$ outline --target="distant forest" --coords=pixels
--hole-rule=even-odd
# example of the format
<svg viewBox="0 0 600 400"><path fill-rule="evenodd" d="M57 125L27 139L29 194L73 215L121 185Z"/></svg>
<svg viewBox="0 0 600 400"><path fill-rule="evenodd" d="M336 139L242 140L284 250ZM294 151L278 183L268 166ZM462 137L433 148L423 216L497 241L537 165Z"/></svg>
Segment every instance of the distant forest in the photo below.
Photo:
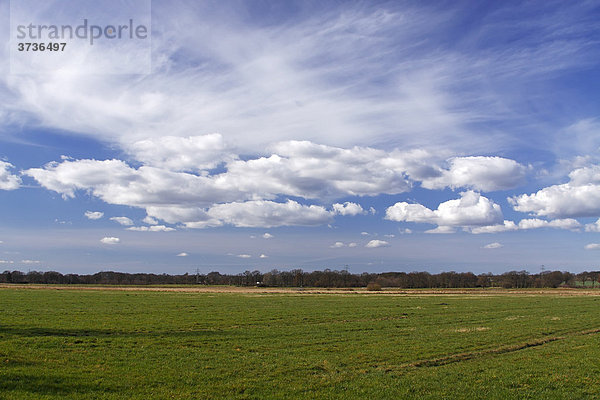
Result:
<svg viewBox="0 0 600 400"><path fill-rule="evenodd" d="M218 272L211 272L207 274L190 274L176 275L143 273L99 272L91 275L63 274L54 271L46 272L31 271L26 273L18 271L5 271L0 274L0 283L41 284L69 284L148 285L181 284L281 287L325 287L329 288L362 287L378 288L382 287L409 288L482 288L493 287L516 288L555 287L563 286L572 287L599 287L600 271L584 272L576 274L558 271L547 271L533 275L525 271L513 271L496 275L489 273L476 275L470 272L446 272L435 274L424 272L397 272L353 274L346 271L329 270L306 272L299 269L288 271L273 270L264 274L258 271L247 271L237 274L222 274Z"/></svg>

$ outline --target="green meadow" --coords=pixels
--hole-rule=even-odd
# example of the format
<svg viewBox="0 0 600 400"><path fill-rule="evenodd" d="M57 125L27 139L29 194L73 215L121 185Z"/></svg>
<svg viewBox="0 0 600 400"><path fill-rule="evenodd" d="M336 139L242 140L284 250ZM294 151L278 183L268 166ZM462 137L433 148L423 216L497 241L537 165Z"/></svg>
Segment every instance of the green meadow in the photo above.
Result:
<svg viewBox="0 0 600 400"><path fill-rule="evenodd" d="M407 295L361 292L310 294L291 290L287 293L265 293L259 290L242 293L57 290L0 288L0 399L424 399L588 399L600 398L600 297L589 295L564 295L563 291L512 293L486 293L428 295L418 292Z"/></svg>

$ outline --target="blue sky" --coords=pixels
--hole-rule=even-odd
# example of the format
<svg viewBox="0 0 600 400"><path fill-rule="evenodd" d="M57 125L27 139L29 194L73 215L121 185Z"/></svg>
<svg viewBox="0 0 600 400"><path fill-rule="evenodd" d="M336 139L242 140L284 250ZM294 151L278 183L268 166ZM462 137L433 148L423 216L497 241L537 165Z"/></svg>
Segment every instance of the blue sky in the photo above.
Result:
<svg viewBox="0 0 600 400"><path fill-rule="evenodd" d="M3 49L0 78L0 269L43 270L84 273L106 270L171 273L284 269L348 269L352 271L445 271L502 272L515 269L536 272L541 268L580 271L600 268L600 61L600 6L595 2L399 2L151 1L151 40L140 47L122 40L125 51L99 39L95 58L86 43L69 43L70 52L58 55L41 73L14 63L9 2L0 2ZM62 8L60 16L49 1L46 8L19 9L30 21L111 21L105 10ZM149 1L115 2L115 19L128 17L124 10L150 12ZM141 66L147 49L148 71L109 70L114 66Z"/></svg>

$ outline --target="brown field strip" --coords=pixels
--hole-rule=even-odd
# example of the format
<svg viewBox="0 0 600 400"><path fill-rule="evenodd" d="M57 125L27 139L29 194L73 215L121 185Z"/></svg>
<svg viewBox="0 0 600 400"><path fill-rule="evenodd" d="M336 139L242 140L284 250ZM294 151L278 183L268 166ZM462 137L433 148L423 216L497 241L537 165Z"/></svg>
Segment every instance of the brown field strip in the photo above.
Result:
<svg viewBox="0 0 600 400"><path fill-rule="evenodd" d="M478 296L515 295L523 295L530 296L543 295L566 296L600 296L600 289L576 289L568 288L546 289L511 289L493 288L483 289L479 288L469 289L406 289L386 288L380 291L369 291L364 288L316 288L248 287L226 286L136 286L100 285L56 285L34 284L0 284L0 289L25 289L48 290L77 290L100 291L131 291L164 292L207 293L271 294L290 294L294 295L313 294L350 294L373 295L422 296L457 296L474 295Z"/></svg>

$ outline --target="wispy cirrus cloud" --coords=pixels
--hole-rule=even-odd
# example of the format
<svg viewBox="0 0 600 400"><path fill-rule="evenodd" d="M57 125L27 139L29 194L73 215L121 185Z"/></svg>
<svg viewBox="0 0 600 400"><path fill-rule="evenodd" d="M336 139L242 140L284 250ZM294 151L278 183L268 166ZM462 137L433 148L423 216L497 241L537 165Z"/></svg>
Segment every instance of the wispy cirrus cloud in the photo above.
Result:
<svg viewBox="0 0 600 400"><path fill-rule="evenodd" d="M512 145L519 139L499 130L480 135L481 122L508 120L519 123L526 103L516 93L520 83L551 78L558 72L582 68L596 62L598 51L593 45L596 25L589 17L590 5L583 3L566 7L550 4L540 13L525 5L517 9L506 5L491 5L475 27L481 40L456 40L449 46L460 20L461 6L440 8L405 4L372 5L346 4L342 11L323 5L305 5L307 13L290 15L275 24L252 23L244 17L253 7L240 1L237 12L224 12L222 8L180 1L154 4L153 38L154 72L132 80L129 76L102 75L101 71L78 71L77 61L65 60L66 66L47 79L42 76L3 76L4 122L18 119L115 143L134 156L164 163L170 150L165 131L174 141L217 131L245 152L261 153L266 145L280 140L305 139L340 146L377 143L447 150L457 153L490 152ZM147 153L147 143L165 143L164 151ZM185 155L181 153L168 164L186 165ZM510 33L505 28L506 20L512 21Z"/></svg>

